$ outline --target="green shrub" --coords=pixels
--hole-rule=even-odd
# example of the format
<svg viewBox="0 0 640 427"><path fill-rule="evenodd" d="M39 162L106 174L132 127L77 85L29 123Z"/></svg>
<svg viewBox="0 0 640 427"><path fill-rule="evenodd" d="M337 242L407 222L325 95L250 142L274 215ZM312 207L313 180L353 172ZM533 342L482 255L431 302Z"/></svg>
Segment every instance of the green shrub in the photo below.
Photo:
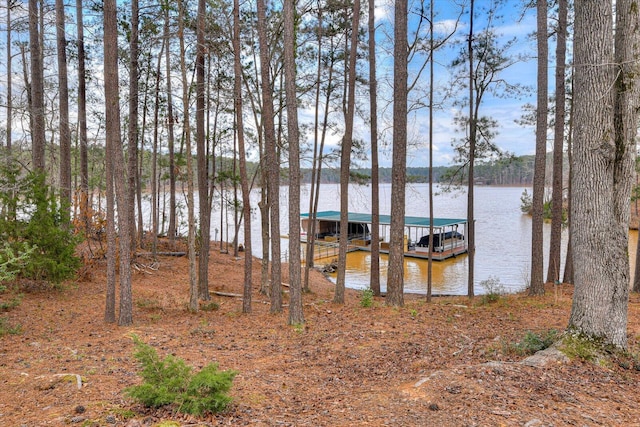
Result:
<svg viewBox="0 0 640 427"><path fill-rule="evenodd" d="M206 412L218 412L226 408L231 401L231 397L227 395L232 385L236 372L230 370L224 371L218 370L217 364L209 364L196 374L192 374L192 367L186 365L184 361L171 355L161 359L154 348L142 342L137 336L132 336L137 350L133 355L143 365L140 375L145 381L141 384L124 389L126 394L148 407L158 407L175 404L178 411L196 415L200 415Z"/></svg>
<svg viewBox="0 0 640 427"><path fill-rule="evenodd" d="M360 306L366 308L368 308L372 306L374 301L373 296L374 298L373 290L369 289L371 288L366 288L361 291L360 296Z"/></svg>
<svg viewBox="0 0 640 427"><path fill-rule="evenodd" d="M9 325L7 320L6 318L0 317L0 337L4 337L6 335L16 335L21 333L22 329L20 325L13 326Z"/></svg>
<svg viewBox="0 0 640 427"><path fill-rule="evenodd" d="M560 335L558 331L554 329L539 334L529 331L528 330L520 342L513 344L509 347L510 351L522 356L530 355L534 354L551 346L555 342L557 341Z"/></svg>
<svg viewBox="0 0 640 427"><path fill-rule="evenodd" d="M14 167L3 165L0 171L0 204L3 208L3 213L0 217L0 239L6 242L5 253L9 250L16 254L24 253L26 247L30 250L28 257L21 262L16 272L18 276L25 278L59 283L73 276L80 265L80 259L74 254L77 241L69 224L68 212L59 205L57 197L45 181L44 175L32 173L24 175L13 163ZM7 260L0 257L0 263Z"/></svg>

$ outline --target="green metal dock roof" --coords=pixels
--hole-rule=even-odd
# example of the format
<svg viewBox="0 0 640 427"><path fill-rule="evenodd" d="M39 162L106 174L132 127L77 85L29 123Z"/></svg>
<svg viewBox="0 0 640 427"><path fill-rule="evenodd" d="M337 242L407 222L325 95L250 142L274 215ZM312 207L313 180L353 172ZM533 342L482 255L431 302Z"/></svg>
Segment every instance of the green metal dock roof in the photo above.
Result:
<svg viewBox="0 0 640 427"><path fill-rule="evenodd" d="M430 219L426 217L405 216L405 226L410 227L430 227ZM467 223L467 219L445 218L433 218L433 227L444 227ZM372 215L368 214L348 212L348 222L352 223L371 224L372 222ZM331 221L340 222L340 211L323 211L316 214L316 220ZM390 225L391 221L391 215L380 215L380 225ZM300 216L308 219L310 213L305 213Z"/></svg>

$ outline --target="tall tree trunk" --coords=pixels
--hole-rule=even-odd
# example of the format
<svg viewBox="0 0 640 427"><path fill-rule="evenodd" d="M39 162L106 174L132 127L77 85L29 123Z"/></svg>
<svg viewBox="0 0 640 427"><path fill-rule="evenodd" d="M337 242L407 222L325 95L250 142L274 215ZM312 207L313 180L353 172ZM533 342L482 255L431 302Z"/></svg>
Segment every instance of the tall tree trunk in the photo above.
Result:
<svg viewBox="0 0 640 427"><path fill-rule="evenodd" d="M377 107L377 84L376 67L375 14L375 0L369 0L368 14L369 52L369 90L370 112L371 157L371 196L372 224L371 235L370 288L376 296L380 295L380 247L379 243L380 239L380 218L379 171Z"/></svg>
<svg viewBox="0 0 640 427"><path fill-rule="evenodd" d="M60 204L66 216L63 221L65 227L70 227L71 211L71 139L69 121L69 99L68 80L65 26L65 17L64 4L63 0L56 0L56 28L57 50L58 77L59 95L59 123L60 133L59 137L60 157L59 175L60 191Z"/></svg>
<svg viewBox="0 0 640 427"><path fill-rule="evenodd" d="M427 301L431 303L432 295L432 281L433 259L433 243L434 229L433 225L434 211L433 170L433 128L434 122L433 118L434 98L434 56L435 52L434 41L434 0L430 0L430 38L429 42L430 52L430 69L429 76L430 80L429 91L429 179L429 237L428 263L427 286Z"/></svg>
<svg viewBox="0 0 640 427"><path fill-rule="evenodd" d="M251 218L250 191L246 163L246 152L244 134L244 126L242 92L242 75L240 27L240 13L239 0L234 0L233 40L234 62L234 103L239 154L239 163L242 191L244 226L244 246L245 250L244 261L243 313L250 313L252 300L252 253L251 230Z"/></svg>
<svg viewBox="0 0 640 427"><path fill-rule="evenodd" d="M199 309L198 300L199 295L198 290L196 272L196 246L194 196L194 184L190 121L189 96L189 83L187 79L185 39L184 33L185 25L185 0L180 0L179 5L179 27L178 31L180 47L180 64L182 84L183 110L183 132L184 136L187 176L188 236L188 248L190 293L189 310L196 311Z"/></svg>
<svg viewBox="0 0 640 427"><path fill-rule="evenodd" d="M309 280L310 269L314 266L314 257L316 237L316 213L313 209L315 197L316 176L319 164L318 156L319 138L319 125L320 103L322 68L322 60L323 48L322 44L323 38L323 12L321 2L317 1L318 12L317 21L317 61L314 118L314 139L310 186L309 208L308 213L308 220L306 232L307 236L304 273L303 285L303 289L306 293L310 291Z"/></svg>
<svg viewBox="0 0 640 427"><path fill-rule="evenodd" d="M106 133L110 148L109 153L113 167L116 197L118 208L119 253L120 305L118 325L125 326L132 324L131 254L130 217L130 207L128 201L128 196L126 174L121 136L119 97L119 90L117 30L116 0L104 0L104 53L106 117Z"/></svg>
<svg viewBox="0 0 640 427"><path fill-rule="evenodd" d="M116 279L117 257L117 238L115 220L115 204L114 171L113 156L111 155L113 142L109 132L105 142L105 159L106 203L106 235L107 243L106 255L107 261L106 282L105 323L116 323Z"/></svg>
<svg viewBox="0 0 640 427"><path fill-rule="evenodd" d="M348 71L345 89L347 93L346 100L345 132L342 140L341 155L340 184L340 219L339 242L338 272L334 297L334 302L344 304L346 269L346 261L348 245L348 211L349 207L348 198L352 146L353 140L353 131L355 111L355 85L359 21L360 13L360 0L354 0L352 23L348 57Z"/></svg>
<svg viewBox="0 0 640 427"><path fill-rule="evenodd" d="M638 15L640 11L633 0L616 1L615 15L609 2L578 2L575 6L575 63L599 66L578 67L575 71L575 138L572 218L574 226L571 235L575 267L575 289L569 327L589 336L601 338L605 342L625 349L627 345L627 313L629 280L628 233L630 205L629 196L633 179L634 143L637 127L639 97L638 84L638 53L635 48L639 41ZM612 16L616 16L615 47L611 41L613 34Z"/></svg>
<svg viewBox="0 0 640 427"><path fill-rule="evenodd" d="M12 19L11 21L12 0L7 0L6 5L7 12L6 17L6 51L7 59L6 63L7 71L7 120L6 129L7 133L6 148L7 162L10 157L12 146L12 129L13 107L12 84L12 45Z"/></svg>
<svg viewBox="0 0 640 427"><path fill-rule="evenodd" d="M84 30L83 9L82 0L76 0L77 38L78 72L78 134L80 149L80 174L81 178L80 193L80 211L81 219L84 225L85 234L89 235L91 220L89 215L88 148L87 123L86 102L86 76L84 36Z"/></svg>
<svg viewBox="0 0 640 427"><path fill-rule="evenodd" d="M473 25L474 17L474 0L470 0L470 18L468 44L469 58L469 151L467 209L467 227L466 234L468 249L468 276L467 293L469 298L473 298L475 293L474 287L475 259L475 223L474 200L474 171L476 152L477 111L480 101L479 97L474 100L474 93L476 88L474 86L474 56L473 45L474 29ZM477 106L474 113L474 101ZM430 243L434 239L430 238Z"/></svg>
<svg viewBox="0 0 640 427"><path fill-rule="evenodd" d="M537 8L537 102L536 125L536 149L532 205L532 233L530 286L529 291L530 295L543 295L544 291L543 265L544 261L543 254L543 211L545 178L546 156L548 84L548 53L547 30L547 6L546 1L537 1Z"/></svg>
<svg viewBox="0 0 640 427"><path fill-rule="evenodd" d="M173 104L171 68L171 35L170 31L169 2L165 6L165 12L164 35L166 48L165 53L167 104L168 126L168 141L169 163L169 213L168 236L172 243L176 237L177 232L176 215L176 177L174 124L175 120L173 109Z"/></svg>
<svg viewBox="0 0 640 427"><path fill-rule="evenodd" d="M568 171L569 178L567 196L568 200L567 213L567 227L569 231L569 236L565 258L565 264L563 276L563 283L574 283L573 252L570 236L573 228L572 223L572 202L573 196L572 185L573 163L573 112L573 103L570 104L569 123L567 149L569 170Z"/></svg>
<svg viewBox="0 0 640 427"><path fill-rule="evenodd" d="M394 72L393 135L392 174L390 238L386 305L394 306L404 306L404 228L405 206L407 127L407 118L408 72L407 68L408 56L407 18L408 8L406 0L400 0L395 2L394 35Z"/></svg>
<svg viewBox="0 0 640 427"><path fill-rule="evenodd" d="M266 27L266 9L265 0L258 0L257 4L258 20L258 31L261 69L261 89L263 106L262 117L265 145L267 173L268 199L270 216L271 264L271 285L270 296L272 313L282 312L281 277L281 268L279 200L279 179L280 171L277 153L274 118L273 97L272 93L273 87L270 72L269 61L270 57Z"/></svg>
<svg viewBox="0 0 640 427"><path fill-rule="evenodd" d="M564 198L563 189L563 159L566 93L565 86L567 19L567 0L559 0L558 5L558 19L556 33L557 38L556 53L555 88L556 99L554 133L553 173L552 190L552 223L551 227L547 282L559 283L561 258L563 203Z"/></svg>
<svg viewBox="0 0 640 427"><path fill-rule="evenodd" d="M299 135L296 84L296 43L295 20L296 11L295 0L285 0L284 5L284 58L285 88L289 150L289 282L290 300L288 321L290 325L300 324L304 322L302 299L300 239L300 141Z"/></svg>
<svg viewBox="0 0 640 427"><path fill-rule="evenodd" d="M30 106L31 128L32 150L32 161L34 169L43 173L45 172L45 136L44 93L44 84L43 67L39 29L39 17L42 12L39 8L39 4L38 0L29 0L29 28L31 73L31 102Z"/></svg>
<svg viewBox="0 0 640 427"><path fill-rule="evenodd" d="M139 34L139 7L138 0L131 0L131 27L129 49L130 62L129 65L129 96L128 105L129 109L128 146L128 184L129 182L128 194L130 210L131 238L132 240L131 245L134 251L137 246L136 238L137 239L135 214L136 196L138 183L137 170L138 153L137 149L138 145L139 130L138 126L139 106Z"/></svg>
<svg viewBox="0 0 640 427"><path fill-rule="evenodd" d="M209 181L208 162L206 146L205 115L205 26L206 0L198 0L197 29L196 72L196 139L198 182L200 229L200 255L198 261L198 292L201 300L210 300L208 280L211 217L211 204L209 200Z"/></svg>
<svg viewBox="0 0 640 427"><path fill-rule="evenodd" d="M157 168L158 166L158 152L160 123L159 122L160 98L160 90L161 72L162 58L164 50L167 46L168 39L163 37L162 46L158 55L156 70L156 74L154 104L154 124L152 148L151 171L151 214L152 252L155 260L157 252L159 228L159 211L158 207L159 180Z"/></svg>

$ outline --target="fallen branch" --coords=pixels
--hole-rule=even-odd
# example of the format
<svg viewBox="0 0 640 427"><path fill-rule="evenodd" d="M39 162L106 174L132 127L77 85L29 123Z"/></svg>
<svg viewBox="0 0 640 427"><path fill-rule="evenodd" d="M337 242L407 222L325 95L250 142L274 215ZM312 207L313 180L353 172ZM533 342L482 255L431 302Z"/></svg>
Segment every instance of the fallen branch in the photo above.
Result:
<svg viewBox="0 0 640 427"><path fill-rule="evenodd" d="M210 292L212 293L219 296L230 297L243 298L243 295L241 294L231 293L215 291Z"/></svg>
<svg viewBox="0 0 640 427"><path fill-rule="evenodd" d="M182 257L187 255L187 252L156 252L155 255L159 256L167 256ZM139 253L136 255L141 256L153 256L154 254L151 252L142 252L144 253Z"/></svg>

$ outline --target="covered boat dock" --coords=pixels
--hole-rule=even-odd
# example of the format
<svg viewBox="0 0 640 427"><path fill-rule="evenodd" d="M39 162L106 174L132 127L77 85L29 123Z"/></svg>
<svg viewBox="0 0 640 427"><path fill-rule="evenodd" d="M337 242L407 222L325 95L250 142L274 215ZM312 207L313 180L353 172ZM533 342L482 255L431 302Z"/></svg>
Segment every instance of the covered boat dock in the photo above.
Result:
<svg viewBox="0 0 640 427"><path fill-rule="evenodd" d="M433 246L431 254L433 260L444 260L467 252L468 248L465 233L467 220L454 218L433 218L433 222L428 217L405 216L404 221L404 256L425 259L429 258L429 231L431 223L433 223ZM372 214L350 213L348 215L348 237L350 250L358 250L371 251L371 236ZM315 234L316 241L331 245L337 245L340 239L340 211L323 211L316 214ZM391 221L390 215L380 215L380 253L389 253L388 237ZM302 241L306 242L310 215L306 213L301 215Z"/></svg>

